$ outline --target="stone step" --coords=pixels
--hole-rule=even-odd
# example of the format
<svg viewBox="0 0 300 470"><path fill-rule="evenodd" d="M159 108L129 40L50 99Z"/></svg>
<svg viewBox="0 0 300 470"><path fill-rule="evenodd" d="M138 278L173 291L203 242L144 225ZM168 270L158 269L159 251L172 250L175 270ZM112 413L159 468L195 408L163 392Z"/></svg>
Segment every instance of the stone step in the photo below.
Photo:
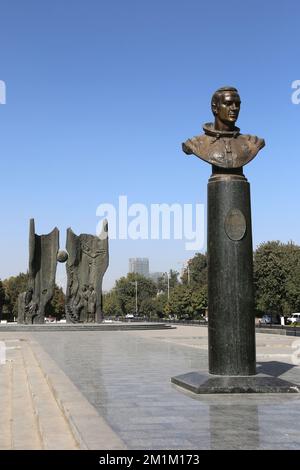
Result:
<svg viewBox="0 0 300 470"><path fill-rule="evenodd" d="M59 407L55 398L47 382L43 372L38 363L29 345L24 342L22 348L22 353L33 404L37 419L37 423L42 442L43 449L50 450L75 450L79 448L78 444L75 439L65 416Z"/></svg>
<svg viewBox="0 0 300 470"><path fill-rule="evenodd" d="M12 372L11 379L11 400L10 404L11 408L11 449L18 450L38 450L43 449L43 446L31 393L28 382L23 360L22 354L20 349L9 351L9 357L11 361Z"/></svg>
<svg viewBox="0 0 300 470"><path fill-rule="evenodd" d="M77 441L80 445L80 449L91 450L95 450L100 449L105 450L122 450L126 449L126 445L109 425L106 421L88 401L79 390L38 343L38 342L31 343L31 348L45 375L47 382L61 409L66 417L74 435Z"/></svg>
<svg viewBox="0 0 300 470"><path fill-rule="evenodd" d="M0 387L1 395L0 418L0 450L7 450L11 449L12 442L11 427L11 412L12 374L12 367L11 363L7 362L6 364L0 364Z"/></svg>

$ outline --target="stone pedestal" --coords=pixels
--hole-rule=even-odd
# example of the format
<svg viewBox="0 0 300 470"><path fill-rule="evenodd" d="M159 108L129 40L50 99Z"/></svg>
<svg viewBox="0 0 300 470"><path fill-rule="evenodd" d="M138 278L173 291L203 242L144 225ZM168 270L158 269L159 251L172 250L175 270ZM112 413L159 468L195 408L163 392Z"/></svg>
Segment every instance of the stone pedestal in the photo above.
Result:
<svg viewBox="0 0 300 470"><path fill-rule="evenodd" d="M209 372L206 370L191 372L171 378L171 382L178 386L197 394L252 393L300 393L300 387L290 382L265 374L256 374L254 295L253 290L253 258L250 195L250 187L241 170L235 171L215 170L208 183L208 333L209 355Z"/></svg>
<svg viewBox="0 0 300 470"><path fill-rule="evenodd" d="M300 386L285 380L265 374L258 374L254 376L220 376L209 374L206 372L201 371L199 372L193 372L174 377L171 378L172 383L192 392L198 394L211 394L258 393L300 393Z"/></svg>
<svg viewBox="0 0 300 470"><path fill-rule="evenodd" d="M246 376L255 374L255 326L253 280L253 256L250 201L250 186L243 174L213 174L208 183L208 289L209 355L209 372L212 374L234 376Z"/></svg>
<svg viewBox="0 0 300 470"><path fill-rule="evenodd" d="M209 375L206 370L171 378L172 382L196 393L235 393L293 391L299 392L299 388L292 384L279 382L275 377L259 377L256 373L254 296L253 289L253 255L250 198L250 187L243 173L243 167L251 161L265 145L265 141L257 136L241 133L236 124L240 110L241 100L236 87L227 86L217 89L211 98L211 109L214 116L214 122L203 124L204 134L186 140L181 146L186 155L194 155L212 165L212 175L208 183L208 323Z"/></svg>

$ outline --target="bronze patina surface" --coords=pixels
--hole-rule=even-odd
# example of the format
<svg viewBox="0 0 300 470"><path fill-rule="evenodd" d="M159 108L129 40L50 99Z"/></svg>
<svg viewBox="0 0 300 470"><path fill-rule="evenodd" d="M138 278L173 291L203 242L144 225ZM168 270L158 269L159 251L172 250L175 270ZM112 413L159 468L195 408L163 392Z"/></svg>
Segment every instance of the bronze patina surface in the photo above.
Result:
<svg viewBox="0 0 300 470"><path fill-rule="evenodd" d="M44 319L46 314L47 308L52 299L54 294L56 270L57 266L57 256L59 245L59 230L55 227L49 234L43 235L39 235L35 233L35 224L34 219L30 219L29 242L29 268L28 272L29 276L27 291L19 294L18 301L18 322L27 324L44 323Z"/></svg>
<svg viewBox="0 0 300 470"><path fill-rule="evenodd" d="M251 161L265 145L264 139L254 136L241 134L239 128L234 125L239 115L241 102L237 89L233 87L223 87L216 91L213 96L211 102L211 108L215 118L214 123L207 123L203 125L204 134L188 139L182 146L184 152L189 155L193 154L205 161L217 167L234 169L242 167Z"/></svg>

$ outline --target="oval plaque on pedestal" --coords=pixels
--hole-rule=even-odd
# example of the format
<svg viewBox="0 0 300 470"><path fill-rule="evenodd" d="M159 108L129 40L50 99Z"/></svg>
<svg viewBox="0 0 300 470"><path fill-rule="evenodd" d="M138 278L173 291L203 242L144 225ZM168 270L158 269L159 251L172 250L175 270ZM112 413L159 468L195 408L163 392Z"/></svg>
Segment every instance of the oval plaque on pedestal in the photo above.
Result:
<svg viewBox="0 0 300 470"><path fill-rule="evenodd" d="M242 212L238 209L231 209L227 214L224 225L225 231L227 235L230 239L234 241L238 241L242 239L245 235L247 226L245 217Z"/></svg>

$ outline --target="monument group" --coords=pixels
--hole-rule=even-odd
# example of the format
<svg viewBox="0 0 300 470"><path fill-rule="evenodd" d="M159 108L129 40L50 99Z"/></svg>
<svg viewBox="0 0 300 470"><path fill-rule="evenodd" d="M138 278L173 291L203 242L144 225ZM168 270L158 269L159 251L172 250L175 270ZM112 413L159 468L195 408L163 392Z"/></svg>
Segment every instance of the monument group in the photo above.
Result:
<svg viewBox="0 0 300 470"><path fill-rule="evenodd" d="M212 96L211 107L215 122L203 124L203 134L189 139L181 145L186 155L194 155L211 165L212 173L209 179L207 200L208 214L207 226L208 276L208 330L209 364L208 371L198 371L171 378L172 382L195 393L253 393L278 392L299 393L299 387L289 382L270 376L256 373L255 320L254 314L253 257L250 192L250 185L244 174L244 166L251 162L265 145L263 138L242 133L236 125L241 105L241 99L237 88L227 86L219 89ZM29 280L27 290L18 296L18 323L23 324L44 324L45 309L53 297L57 262L66 263L67 283L65 309L67 323L99 323L103 321L102 304L102 280L109 264L108 225L106 220L100 237L87 234L76 235L70 227L67 231L66 250L59 250L59 232L57 228L47 235L37 235L33 218L30 222L29 239Z"/></svg>

